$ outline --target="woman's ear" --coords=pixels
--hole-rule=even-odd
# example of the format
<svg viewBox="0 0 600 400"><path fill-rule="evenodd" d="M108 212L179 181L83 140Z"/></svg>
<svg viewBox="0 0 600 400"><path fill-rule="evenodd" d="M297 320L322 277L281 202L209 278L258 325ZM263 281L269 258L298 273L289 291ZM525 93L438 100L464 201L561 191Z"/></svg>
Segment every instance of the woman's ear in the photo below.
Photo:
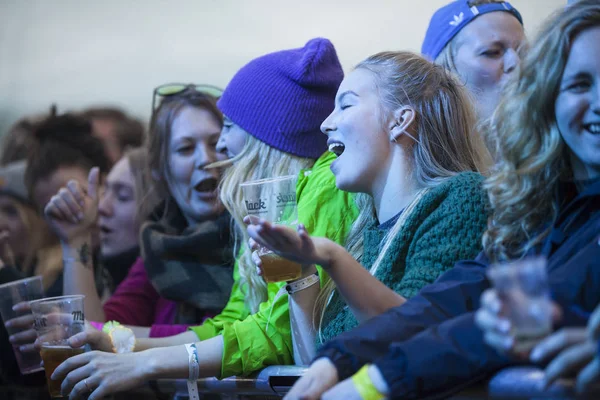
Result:
<svg viewBox="0 0 600 400"><path fill-rule="evenodd" d="M390 130L390 140L396 142L399 137L409 131L411 126L415 119L416 114L414 110L411 106L402 106L395 111L393 117L393 123Z"/></svg>

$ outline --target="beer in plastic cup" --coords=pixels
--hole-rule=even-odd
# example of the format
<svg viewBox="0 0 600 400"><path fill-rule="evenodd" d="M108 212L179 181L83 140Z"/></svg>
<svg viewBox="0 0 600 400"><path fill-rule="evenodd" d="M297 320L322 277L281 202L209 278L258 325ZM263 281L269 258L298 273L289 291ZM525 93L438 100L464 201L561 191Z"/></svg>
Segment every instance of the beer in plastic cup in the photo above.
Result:
<svg viewBox="0 0 600 400"><path fill-rule="evenodd" d="M73 356L84 352L84 348L71 348L68 343L69 337L84 331L85 325L83 295L74 295L46 298L30 302L34 318L34 324L38 338L41 343L41 349L40 354L43 361L50 396L54 398L62 397L61 392L62 380L52 380L51 376L58 365Z"/></svg>
<svg viewBox="0 0 600 400"><path fill-rule="evenodd" d="M242 190L245 207L248 215L264 219L272 223L287 225L293 227L297 226L297 212L296 191L297 175L284 176L245 182L240 185ZM262 277L267 282L273 282L288 281L298 279L302 273L301 264L283 258L262 246L258 251L262 266Z"/></svg>
<svg viewBox="0 0 600 400"><path fill-rule="evenodd" d="M43 297L43 291L42 280L40 276L37 276L0 285L0 313L4 322L23 315L12 310L13 306L21 302L39 299ZM39 354L35 351L22 353L19 349L19 345L12 345L13 349L21 374L28 374L40 371L43 369L40 365L41 361ZM20 328L10 327L6 327L8 334L11 335L21 332Z"/></svg>
<svg viewBox="0 0 600 400"><path fill-rule="evenodd" d="M511 321L512 333L515 339L515 351L522 352L531 350L537 343L552 331L552 308L546 268L547 264L546 259L539 257L520 260L505 264L494 265L489 268L487 273L506 309L506 317Z"/></svg>

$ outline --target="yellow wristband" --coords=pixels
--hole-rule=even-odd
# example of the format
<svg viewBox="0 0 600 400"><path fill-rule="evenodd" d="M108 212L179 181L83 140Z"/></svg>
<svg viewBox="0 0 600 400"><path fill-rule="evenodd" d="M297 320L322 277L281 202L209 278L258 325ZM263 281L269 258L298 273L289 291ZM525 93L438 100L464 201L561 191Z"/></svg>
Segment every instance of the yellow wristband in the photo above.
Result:
<svg viewBox="0 0 600 400"><path fill-rule="evenodd" d="M368 374L368 369L371 364L366 364L355 374L352 377L352 381L358 392L363 400L376 400L385 399L385 396L380 392L379 392L373 384Z"/></svg>

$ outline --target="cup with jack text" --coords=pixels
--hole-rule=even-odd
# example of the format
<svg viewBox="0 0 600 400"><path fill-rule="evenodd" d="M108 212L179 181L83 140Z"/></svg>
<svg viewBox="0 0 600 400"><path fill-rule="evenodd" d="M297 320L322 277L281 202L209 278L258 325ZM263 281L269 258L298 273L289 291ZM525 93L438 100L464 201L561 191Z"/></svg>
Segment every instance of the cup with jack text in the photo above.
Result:
<svg viewBox="0 0 600 400"><path fill-rule="evenodd" d="M283 176L245 182L240 185L247 214L251 216L261 218L275 224L286 225L295 228L298 222L296 190L297 179L296 175ZM263 279L267 282L278 282L298 279L302 273L302 268L301 264L282 258L268 249L261 246L257 252L260 258Z"/></svg>

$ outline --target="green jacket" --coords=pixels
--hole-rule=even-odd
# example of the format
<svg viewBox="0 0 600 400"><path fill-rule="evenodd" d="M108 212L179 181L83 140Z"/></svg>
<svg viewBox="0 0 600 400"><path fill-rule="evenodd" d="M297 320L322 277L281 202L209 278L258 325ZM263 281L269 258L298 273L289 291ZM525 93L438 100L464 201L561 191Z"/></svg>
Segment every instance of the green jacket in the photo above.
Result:
<svg viewBox="0 0 600 400"><path fill-rule="evenodd" d="M244 295L239 285L239 274L237 263L234 270L234 282L230 299L222 312L214 318L206 320L203 325L189 328L202 340L222 334L224 342L224 348L221 373L222 378L234 375L245 375L261 369L269 365L280 365L293 364L293 351L287 294L276 296L285 282L268 284L268 299L260 305L258 312L251 315L244 302ZM297 187L298 217L300 222L304 224L311 235L329 238L342 245L358 213L351 194L338 190L335 185L335 178L329 168L332 161L336 158L334 154L327 152L317 160L311 169L300 171ZM322 283L324 275L319 267Z"/></svg>
<svg viewBox="0 0 600 400"><path fill-rule="evenodd" d="M426 193L406 218L403 227L393 241L387 254L375 273L375 277L387 286L407 299L419 292L421 288L435 281L437 277L450 268L458 261L464 259L473 259L481 250L481 238L487 223L487 195L482 187L483 177L477 173L465 172L449 179ZM323 341L327 341L357 326L358 322L339 293L335 292L328 306L322 322L321 334ZM362 264L369 269L377 259L387 231L374 226L364 233L364 250Z"/></svg>

